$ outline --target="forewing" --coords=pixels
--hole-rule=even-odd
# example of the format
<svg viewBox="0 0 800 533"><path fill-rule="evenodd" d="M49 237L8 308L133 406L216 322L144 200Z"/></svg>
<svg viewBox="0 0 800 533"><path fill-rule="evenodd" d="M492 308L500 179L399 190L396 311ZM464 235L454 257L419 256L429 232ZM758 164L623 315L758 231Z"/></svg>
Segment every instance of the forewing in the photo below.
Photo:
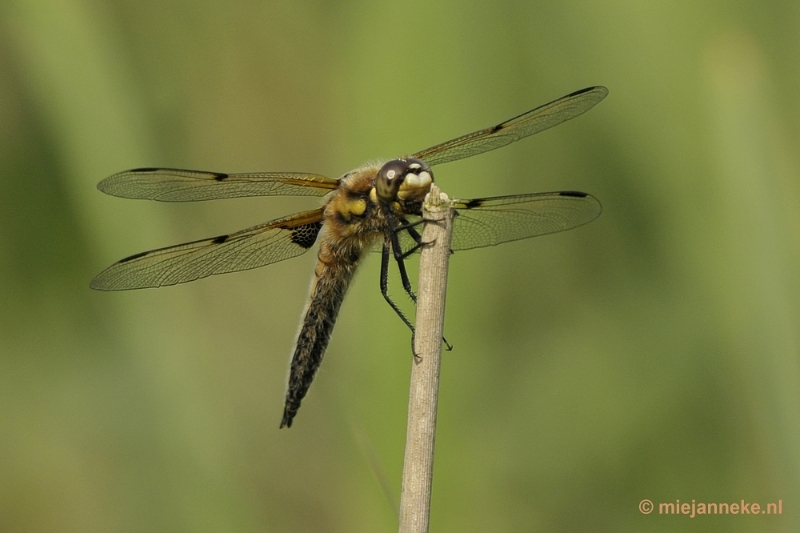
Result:
<svg viewBox="0 0 800 533"><path fill-rule="evenodd" d="M99 274L91 283L92 288L102 290L122 290L164 286L187 282L212 275L251 269L284 260L302 254L313 245L322 226L323 210L321 208L275 220L234 233L154 250L134 255L117 262Z"/></svg>
<svg viewBox="0 0 800 533"><path fill-rule="evenodd" d="M418 152L412 156L424 160L431 166L465 158L496 149L559 124L584 113L601 101L609 93L605 87L597 86L583 89L536 108L495 126L471 133Z"/></svg>
<svg viewBox="0 0 800 533"><path fill-rule="evenodd" d="M315 174L284 172L247 173L231 174L203 171L166 168L141 168L118 173L102 180L98 185L98 189L110 195L127 198L179 202L255 196L323 196L338 186L338 180Z"/></svg>
<svg viewBox="0 0 800 533"><path fill-rule="evenodd" d="M602 210L599 200L583 192L550 192L496 197L468 200L456 200L455 207L458 213L455 217L451 247L454 251L483 247L568 230L585 224L597 218Z"/></svg>

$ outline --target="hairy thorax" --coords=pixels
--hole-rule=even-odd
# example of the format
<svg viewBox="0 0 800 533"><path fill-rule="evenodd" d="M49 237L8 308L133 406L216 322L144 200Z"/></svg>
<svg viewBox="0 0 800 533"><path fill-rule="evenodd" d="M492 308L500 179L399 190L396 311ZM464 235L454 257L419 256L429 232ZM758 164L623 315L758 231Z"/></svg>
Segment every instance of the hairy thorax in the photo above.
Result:
<svg viewBox="0 0 800 533"><path fill-rule="evenodd" d="M336 191L332 192L327 201L324 213L325 222L320 241L319 262L332 267L337 263L353 265L382 239L387 227L391 227L387 220L386 206L382 206L375 189L376 175L383 165L382 161L366 164L343 176ZM423 200L430 188L430 183L421 184L410 183L401 185L394 201L389 204L388 208L395 223L402 224L409 215L420 215Z"/></svg>

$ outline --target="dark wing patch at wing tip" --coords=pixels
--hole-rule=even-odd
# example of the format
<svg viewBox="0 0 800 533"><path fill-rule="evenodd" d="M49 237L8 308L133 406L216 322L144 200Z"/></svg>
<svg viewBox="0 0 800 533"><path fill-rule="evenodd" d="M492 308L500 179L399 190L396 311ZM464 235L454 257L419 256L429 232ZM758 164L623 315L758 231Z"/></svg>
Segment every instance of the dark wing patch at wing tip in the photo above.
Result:
<svg viewBox="0 0 800 533"><path fill-rule="evenodd" d="M603 86L591 86L574 92L563 98L568 98L576 96L585 93L595 91L602 92L605 96L608 92L608 89Z"/></svg>
<svg viewBox="0 0 800 533"><path fill-rule="evenodd" d="M596 86L591 86L593 87L589 87L578 90L568 95L567 96L567 97L571 97L579 95L584 93L589 92L597 88Z"/></svg>
<svg viewBox="0 0 800 533"><path fill-rule="evenodd" d="M230 236L226 234L227 235L221 235L217 237L215 237L212 241L213 244L221 244L227 241Z"/></svg>
<svg viewBox="0 0 800 533"><path fill-rule="evenodd" d="M583 192L577 191L563 191L558 193L560 194L558 195L563 196L571 197L584 198L590 195L587 195L589 194Z"/></svg>
<svg viewBox="0 0 800 533"><path fill-rule="evenodd" d="M229 175L225 173L214 173L214 179L217 181L223 181L229 177Z"/></svg>
<svg viewBox="0 0 800 533"><path fill-rule="evenodd" d="M146 252L141 252L122 259L117 263L125 263L144 256L148 254L150 252L144 251Z"/></svg>
<svg viewBox="0 0 800 533"><path fill-rule="evenodd" d="M133 173L144 173L157 171L162 169L154 167L144 167L140 168L132 169L127 172Z"/></svg>

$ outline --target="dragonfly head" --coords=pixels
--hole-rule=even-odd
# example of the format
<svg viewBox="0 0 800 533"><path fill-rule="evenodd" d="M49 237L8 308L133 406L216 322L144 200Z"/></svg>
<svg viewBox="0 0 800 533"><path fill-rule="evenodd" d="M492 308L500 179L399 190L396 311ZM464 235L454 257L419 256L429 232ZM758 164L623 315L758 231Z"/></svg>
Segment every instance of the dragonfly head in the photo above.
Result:
<svg viewBox="0 0 800 533"><path fill-rule="evenodd" d="M385 204L390 204L398 199L404 199L408 196L415 193L423 195L427 193L433 180L433 174L428 164L419 159L413 158L391 160L383 165L376 176L375 185L375 191L378 198Z"/></svg>

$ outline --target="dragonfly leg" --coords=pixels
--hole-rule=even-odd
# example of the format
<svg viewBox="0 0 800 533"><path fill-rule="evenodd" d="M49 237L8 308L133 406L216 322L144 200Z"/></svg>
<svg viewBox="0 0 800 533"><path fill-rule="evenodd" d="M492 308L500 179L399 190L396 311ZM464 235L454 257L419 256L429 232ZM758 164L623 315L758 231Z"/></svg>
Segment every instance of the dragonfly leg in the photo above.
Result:
<svg viewBox="0 0 800 533"><path fill-rule="evenodd" d="M421 218L413 222L409 222L404 218L400 219L401 224L396 227L394 231L399 231L412 229L424 223L425 219ZM413 233L410 232L415 241L420 242L421 238L422 237L415 229Z"/></svg>
<svg viewBox="0 0 800 533"><path fill-rule="evenodd" d="M381 270L380 281L381 293L390 306L401 319L411 330L411 350L416 362L422 361L420 357L416 352L414 345L416 332L415 328L397 305L391 298L388 293L388 271L390 259L389 244L385 241L383 246L382 253Z"/></svg>
<svg viewBox="0 0 800 533"><path fill-rule="evenodd" d="M416 304L417 298L414 292L406 270L404 260L405 256L400 247L398 235L397 231L391 231L391 246L394 257L397 264L403 286L404 289L414 303ZM422 244L418 242L417 247L422 246Z"/></svg>
<svg viewBox="0 0 800 533"><path fill-rule="evenodd" d="M408 233L416 243L413 247L406 251L401 253L400 258L404 259L410 256L415 253L419 250L426 245L431 243L424 243L421 236L413 227L405 228Z"/></svg>
<svg viewBox="0 0 800 533"><path fill-rule="evenodd" d="M398 233L404 230L408 232L409 236L417 243L414 246L402 253L401 257L404 259L415 253L424 246L430 244L434 244L431 242L424 242L420 233L414 228L417 226L427 221L424 218L410 223L405 220L402 220L403 224L394 229ZM438 221L428 220L435 224L442 224L442 222ZM458 216L458 212L454 212L454 216ZM450 254L454 253L451 249Z"/></svg>
<svg viewBox="0 0 800 533"><path fill-rule="evenodd" d="M406 271L405 266L404 259L420 248L431 243L426 243L422 241L422 237L413 227L425 221L421 220L410 224L406 223L397 227L391 234L391 244L401 277L404 288L415 304L417 301L416 296L412 289L411 283ZM399 244L398 231L405 229L416 243L412 249L404 253L402 251ZM444 336L442 339L446 347L447 351L452 351L453 347ZM412 350L415 332L412 327ZM384 251L386 251L386 244L384 244ZM388 257L387 259L387 271L388 269Z"/></svg>
<svg viewBox="0 0 800 533"><path fill-rule="evenodd" d="M388 274L390 258L389 246L389 242L384 242L382 253L380 283L381 293L390 306L412 332L412 337L415 330L414 326L388 294ZM414 301L416 302L415 296Z"/></svg>
<svg viewBox="0 0 800 533"><path fill-rule="evenodd" d="M401 224L394 229L394 232L398 234L402 231L407 231L408 234L416 244L412 247L401 254L400 257L404 259L415 253L428 243L423 242L421 234L415 229L418 225L422 224L426 221L422 218L413 222L409 222L405 219L401 219L402 224ZM399 246L394 250L400 250ZM395 252L395 256L397 256L397 252Z"/></svg>

